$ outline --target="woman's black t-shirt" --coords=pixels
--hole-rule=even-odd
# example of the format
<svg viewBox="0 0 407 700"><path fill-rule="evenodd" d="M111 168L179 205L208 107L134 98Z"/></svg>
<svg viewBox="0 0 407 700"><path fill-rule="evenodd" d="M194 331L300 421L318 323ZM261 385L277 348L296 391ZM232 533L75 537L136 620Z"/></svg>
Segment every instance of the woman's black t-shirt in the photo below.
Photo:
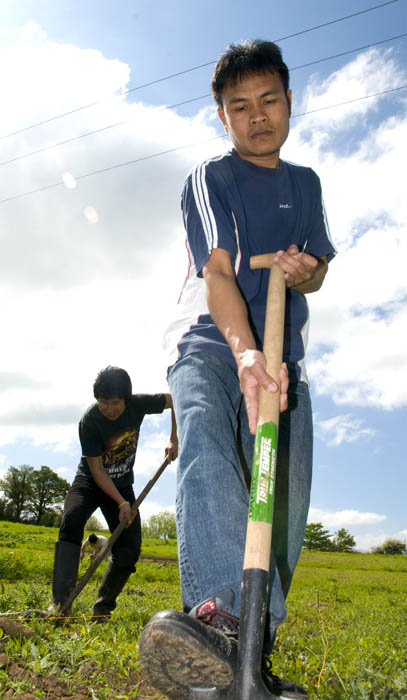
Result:
<svg viewBox="0 0 407 700"><path fill-rule="evenodd" d="M145 415L161 413L165 409L166 396L162 394L142 394L132 395L123 413L115 420L109 420L100 413L97 402L89 407L81 418L79 425L79 436L82 449L82 455L78 468L77 473L93 478L86 457L102 457L104 468L117 487L132 484L134 479L133 470L138 441L140 427Z"/></svg>

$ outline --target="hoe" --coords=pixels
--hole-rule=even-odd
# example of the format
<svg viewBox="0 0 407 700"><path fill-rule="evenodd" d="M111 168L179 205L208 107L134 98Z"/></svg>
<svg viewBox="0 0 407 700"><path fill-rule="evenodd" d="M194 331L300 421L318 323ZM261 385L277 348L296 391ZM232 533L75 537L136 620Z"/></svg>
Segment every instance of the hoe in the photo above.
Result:
<svg viewBox="0 0 407 700"><path fill-rule="evenodd" d="M280 392L271 394L261 388L253 464L243 575L238 652L235 679L227 690L195 688L190 690L190 700L212 700L223 698L230 700L278 700L264 685L261 674L262 653L269 588L269 577L276 468ZM285 305L285 287L284 272L273 262L274 254L251 257L250 264L252 269L270 268L264 339L264 352L267 363L267 372L278 379L282 359Z"/></svg>
<svg viewBox="0 0 407 700"><path fill-rule="evenodd" d="M211 636L216 631L206 627L209 648L214 645L214 665L206 661L200 666L199 653L196 657L197 686L191 687L183 683L183 676L191 675L190 658L183 662L183 655L189 656L189 636L181 631L186 629L185 613L170 611L157 614L144 629L139 639L139 658L143 672L157 680L156 687L171 697L192 700L214 700L223 698L229 700L282 700L267 689L262 680L261 665L265 626L269 595L269 580L276 469L277 446L280 405L280 391L271 394L261 389L255 443L243 572L239 638L236 663L233 659L235 653L227 639L219 635ZM252 269L270 268L270 274L267 298L264 349L268 373L275 378L279 377L282 358L285 306L285 283L283 270L274 263L274 254L251 257L250 262ZM218 663L216 659L223 658L230 671L230 686L215 687L219 681ZM162 624L163 619L164 626L171 621L173 645L168 646ZM208 678L204 688L202 680L198 681L200 675ZM173 662L175 649L180 657ZM179 620L184 620L182 626L177 625Z"/></svg>
<svg viewBox="0 0 407 700"><path fill-rule="evenodd" d="M71 592L69 596L60 609L60 614L63 615L69 610L73 602L88 582L94 572L110 551L122 532L125 528L127 523L124 521L117 526L104 546L96 556L86 571ZM138 508L163 472L170 461L167 456L149 482L147 484L134 503L131 510L132 516L136 515Z"/></svg>

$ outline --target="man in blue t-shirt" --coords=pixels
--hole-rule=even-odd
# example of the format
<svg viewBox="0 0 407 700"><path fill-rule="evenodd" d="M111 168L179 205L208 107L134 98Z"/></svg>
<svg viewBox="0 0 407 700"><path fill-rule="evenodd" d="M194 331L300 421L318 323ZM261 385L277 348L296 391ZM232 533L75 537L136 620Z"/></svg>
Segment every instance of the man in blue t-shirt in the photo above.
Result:
<svg viewBox="0 0 407 700"><path fill-rule="evenodd" d="M188 697L187 685L228 687L234 675L235 641L239 630L240 596L249 496L246 483L252 460L260 386L270 392L277 391L277 381L281 381L281 410L270 582L270 596L264 650L263 680L273 695L306 699L304 687L272 675L269 657L277 628L286 617L285 599L300 555L309 505L312 465L312 416L304 358L308 327L308 305L304 295L320 289L335 251L330 239L319 180L313 170L280 160L280 150L288 135L291 100L288 71L278 47L270 42L255 41L229 47L216 66L211 86L220 118L234 145L232 151L198 165L188 176L181 199L190 266L176 315L166 332L165 343L169 356L169 378L180 438L177 504L177 528L184 613L169 612L152 619L140 639L140 659L153 684L171 697ZM262 350L264 329L268 270L250 270L250 256L275 252L275 263L283 270L286 283L286 306L283 361L280 377L270 377ZM160 640L160 665L151 664L156 637Z"/></svg>

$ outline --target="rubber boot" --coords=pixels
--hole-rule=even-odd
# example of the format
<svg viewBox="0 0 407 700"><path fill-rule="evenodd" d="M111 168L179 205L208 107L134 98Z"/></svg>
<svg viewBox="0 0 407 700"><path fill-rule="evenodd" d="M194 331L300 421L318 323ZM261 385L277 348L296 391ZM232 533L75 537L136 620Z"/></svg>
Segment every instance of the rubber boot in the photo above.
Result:
<svg viewBox="0 0 407 700"><path fill-rule="evenodd" d="M56 612L59 606L63 605L76 584L79 566L80 554L80 545L65 541L57 541L55 545L54 567L53 572L52 595L52 603L48 610L49 615ZM68 616L70 611L65 611Z"/></svg>
<svg viewBox="0 0 407 700"><path fill-rule="evenodd" d="M111 612L116 608L116 599L122 590L131 574L131 570L120 568L111 561L107 568L98 592L98 597L94 605L93 614L96 618L96 622L104 622L111 616Z"/></svg>

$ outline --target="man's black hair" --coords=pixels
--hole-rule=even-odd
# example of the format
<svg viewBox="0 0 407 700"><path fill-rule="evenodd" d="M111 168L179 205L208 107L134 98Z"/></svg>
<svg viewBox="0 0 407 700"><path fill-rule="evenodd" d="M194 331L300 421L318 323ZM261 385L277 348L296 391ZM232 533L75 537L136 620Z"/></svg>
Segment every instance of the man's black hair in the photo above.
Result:
<svg viewBox="0 0 407 700"><path fill-rule="evenodd" d="M99 372L93 386L93 391L95 399L102 398L107 398L105 399L116 397L124 399L127 402L130 398L132 394L132 387L131 380L127 372L123 369L109 365L104 369Z"/></svg>
<svg viewBox="0 0 407 700"><path fill-rule="evenodd" d="M92 532L89 536L88 541L89 539L89 543L96 543L98 539L97 535L93 533Z"/></svg>
<svg viewBox="0 0 407 700"><path fill-rule="evenodd" d="M222 95L223 91L227 85L234 86L241 80L253 75L264 74L271 72L276 72L280 75L286 95L289 88L289 71L282 58L282 53L279 47L272 42L257 39L255 40L247 40L235 45L233 44L228 45L227 50L221 55L216 64L212 78L211 87L213 96L219 107L223 108Z"/></svg>

